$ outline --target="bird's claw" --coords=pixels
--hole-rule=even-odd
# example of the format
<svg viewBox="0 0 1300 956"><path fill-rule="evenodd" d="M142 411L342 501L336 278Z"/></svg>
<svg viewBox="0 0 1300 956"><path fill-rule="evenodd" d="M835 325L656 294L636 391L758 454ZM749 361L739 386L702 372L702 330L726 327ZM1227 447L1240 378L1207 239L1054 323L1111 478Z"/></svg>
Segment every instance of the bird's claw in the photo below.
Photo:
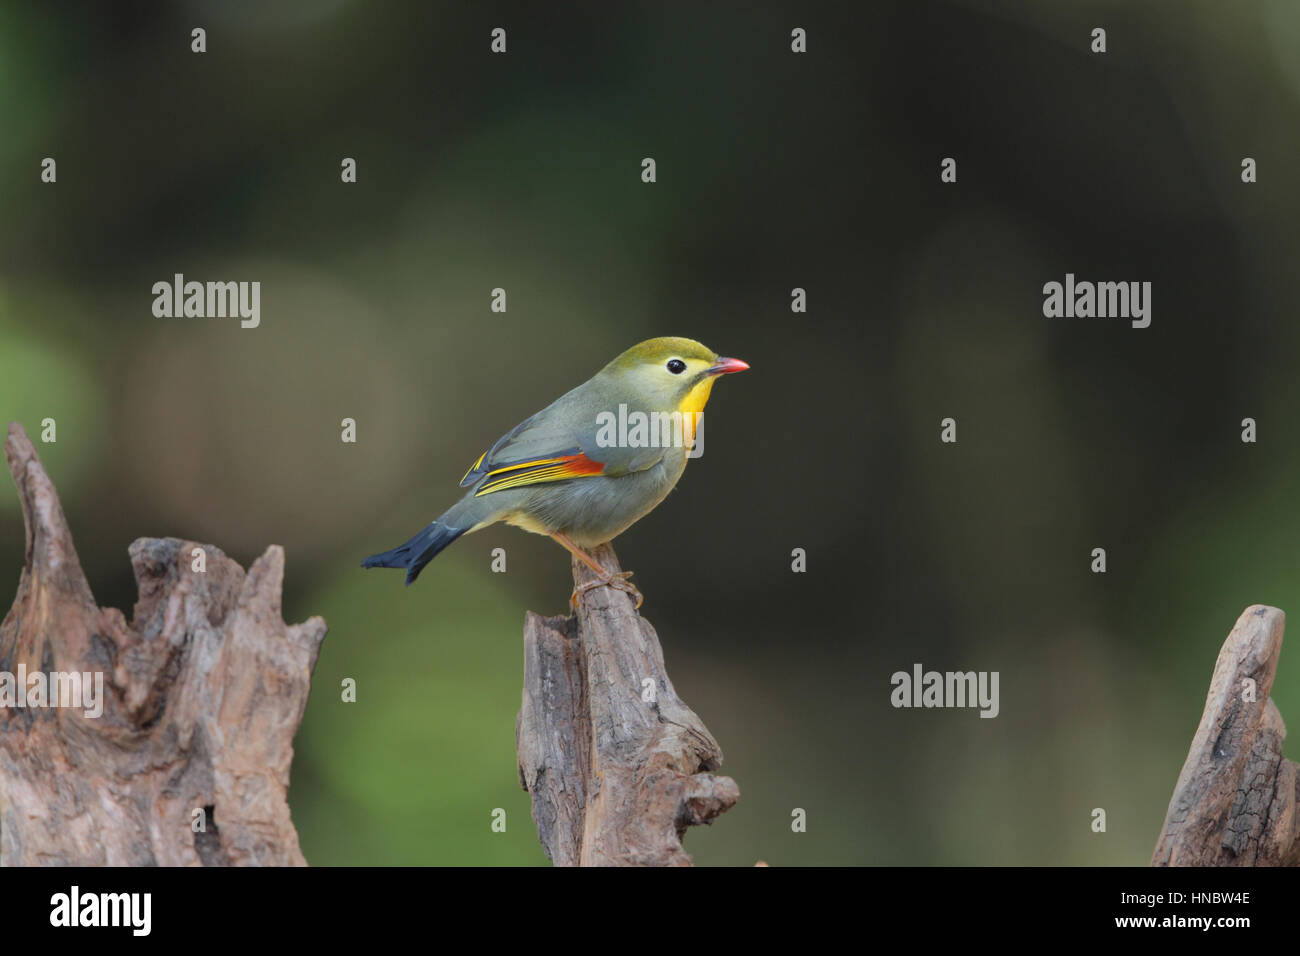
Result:
<svg viewBox="0 0 1300 956"><path fill-rule="evenodd" d="M594 588L608 586L623 591L634 597L635 601L635 606L638 610L643 602L643 596L638 589L627 580L634 573L630 571L624 571L609 574L603 578L599 578L576 586L571 595L571 605L576 608L578 604L578 595Z"/></svg>

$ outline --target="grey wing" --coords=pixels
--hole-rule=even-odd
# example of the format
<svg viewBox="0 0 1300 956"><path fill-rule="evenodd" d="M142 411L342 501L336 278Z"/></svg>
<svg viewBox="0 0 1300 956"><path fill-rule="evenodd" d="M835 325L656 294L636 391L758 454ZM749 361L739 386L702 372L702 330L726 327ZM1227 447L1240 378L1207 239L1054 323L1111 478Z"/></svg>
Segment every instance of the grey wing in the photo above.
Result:
<svg viewBox="0 0 1300 956"><path fill-rule="evenodd" d="M493 481L483 484L503 484L505 478L510 478L510 486L596 475L615 477L649 468L663 458L663 447L624 447L607 442L595 415L581 411L588 394L581 385L516 426L496 441L470 468L460 482L460 487L469 487L493 475Z"/></svg>

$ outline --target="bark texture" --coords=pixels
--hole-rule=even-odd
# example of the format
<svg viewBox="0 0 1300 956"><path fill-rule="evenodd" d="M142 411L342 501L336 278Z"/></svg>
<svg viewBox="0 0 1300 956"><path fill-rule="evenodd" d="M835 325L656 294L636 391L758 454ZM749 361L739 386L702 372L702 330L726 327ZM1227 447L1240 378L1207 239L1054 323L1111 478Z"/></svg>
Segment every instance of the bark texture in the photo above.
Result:
<svg viewBox="0 0 1300 956"><path fill-rule="evenodd" d="M281 616L284 551L273 545L246 572L214 546L175 539L139 539L129 547L139 595L130 623L119 610L98 608L81 568L56 491L21 426L10 425L4 451L22 503L26 527L26 561L13 606L0 626L0 671L102 675L102 715L88 718L83 707L0 707L0 863L7 865L305 865L286 800L294 735L304 712L312 673L327 626L319 617L288 627ZM193 570L196 548L203 552L206 570Z"/></svg>
<svg viewBox="0 0 1300 956"><path fill-rule="evenodd" d="M1281 755L1286 730L1279 711L1269 696L1278 664L1284 628L1284 613L1276 608L1254 604L1243 612L1220 651L1209 689L1203 715L1175 789L1151 865L1224 866L1262 866L1295 865L1300 861L1300 845L1297 841L1297 765Z"/></svg>
<svg viewBox="0 0 1300 956"><path fill-rule="evenodd" d="M549 618L528 612L524 630L525 672L522 705L517 724L517 752L521 784L530 793L533 815L543 847L556 865L691 865L681 841L687 826L708 824L738 801L739 791L733 780L713 774L722 764L722 750L696 714L677 695L665 671L662 650L654 628L637 613L630 595L605 586L582 592L574 615ZM611 572L620 570L613 548L604 544L591 555ZM595 580L594 572L575 559L572 567L576 585Z"/></svg>

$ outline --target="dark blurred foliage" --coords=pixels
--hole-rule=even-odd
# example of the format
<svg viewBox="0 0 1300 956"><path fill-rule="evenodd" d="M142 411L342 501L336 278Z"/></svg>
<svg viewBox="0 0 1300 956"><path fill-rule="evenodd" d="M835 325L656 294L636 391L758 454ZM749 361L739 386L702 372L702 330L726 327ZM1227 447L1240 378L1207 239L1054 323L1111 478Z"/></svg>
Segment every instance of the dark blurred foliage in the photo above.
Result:
<svg viewBox="0 0 1300 956"><path fill-rule="evenodd" d="M1296 331L1300 130L1300 8L1291 2L741 4L248 3L0 4L0 413L38 434L43 417L58 420L58 443L42 446L99 602L129 609L136 595L125 550L133 537L173 535L215 543L246 565L271 542L287 548L286 619L322 613L330 623L293 770L291 803L312 863L543 863L512 757L523 610L560 611L569 592L568 557L550 541L499 527L460 541L405 590L398 573L361 572L359 558L402 541L456 499L459 475L496 436L644 337L685 334L754 366L714 390L704 453L666 504L617 542L662 638L674 683L722 743L743 799L715 828L687 838L700 863L1145 863L1197 720L1218 646L1247 603L1300 607ZM919 661L932 669L1001 671L1001 715L891 709L889 676ZM152 284L174 275L262 282L262 324L152 317ZM1042 285L1064 277L1153 282L1153 324L1042 317ZM0 574L17 581L23 528L13 495L0 495ZM1289 650L1273 693L1284 715L1300 715L1300 652ZM958 184L939 183L941 157L958 158ZM1092 27L1107 28L1109 53L1088 52ZM1091 548L1107 548L1109 573L1089 573ZM488 53L494 26L508 29L508 54ZM1240 182L1242 157L1258 159L1260 183ZM339 183L341 158L357 158L359 182ZM959 443L938 442L945 416L958 419ZM39 183L43 157L57 159L58 184ZM808 289L808 314L789 311L793 287ZM808 54L789 52L794 26L808 30ZM1259 421L1259 443L1239 441L1244 416ZM338 440L344 416L358 420L358 444ZM206 27L208 53L190 53L192 27ZM508 573L489 573L494 547L507 548ZM489 312L489 291L507 289L507 313ZM358 703L339 702L344 677L358 680ZM639 181L644 156L657 159L658 183ZM794 547L808 549L808 573L790 572ZM1108 833L1090 832L1094 807L1108 810ZM793 808L808 811L808 833L791 833ZM489 829L496 807L508 811L506 834Z"/></svg>

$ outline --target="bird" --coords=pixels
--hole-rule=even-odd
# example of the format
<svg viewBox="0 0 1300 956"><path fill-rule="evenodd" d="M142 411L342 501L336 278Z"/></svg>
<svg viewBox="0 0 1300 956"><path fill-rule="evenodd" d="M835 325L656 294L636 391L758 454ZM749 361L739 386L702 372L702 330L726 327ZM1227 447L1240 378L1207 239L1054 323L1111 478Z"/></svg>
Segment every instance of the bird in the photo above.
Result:
<svg viewBox="0 0 1300 956"><path fill-rule="evenodd" d="M596 579L576 588L569 600L576 605L580 592L604 585L629 593L641 607L643 596L628 580L632 572L610 573L587 550L612 540L659 505L680 480L695 441L704 408L718 377L750 368L743 360L721 356L692 338L668 336L648 339L622 352L594 375L500 437L475 461L460 481L464 496L404 544L364 559L361 566L406 569L405 584L412 584L432 559L460 537L500 522L552 538L596 573Z"/></svg>

